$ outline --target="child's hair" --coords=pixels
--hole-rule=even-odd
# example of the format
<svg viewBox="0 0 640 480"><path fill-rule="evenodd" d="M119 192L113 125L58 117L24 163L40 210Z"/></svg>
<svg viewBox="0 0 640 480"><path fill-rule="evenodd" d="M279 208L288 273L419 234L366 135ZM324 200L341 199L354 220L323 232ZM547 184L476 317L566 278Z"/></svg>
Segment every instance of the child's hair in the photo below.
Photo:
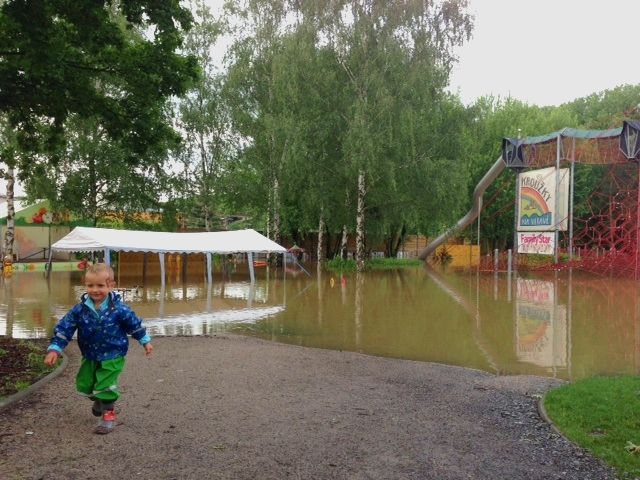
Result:
<svg viewBox="0 0 640 480"><path fill-rule="evenodd" d="M85 276L90 273L93 274L99 274L106 273L108 281L113 282L114 280L114 272L112 268L108 265L104 263L94 263L96 264L91 264L87 266L85 272Z"/></svg>

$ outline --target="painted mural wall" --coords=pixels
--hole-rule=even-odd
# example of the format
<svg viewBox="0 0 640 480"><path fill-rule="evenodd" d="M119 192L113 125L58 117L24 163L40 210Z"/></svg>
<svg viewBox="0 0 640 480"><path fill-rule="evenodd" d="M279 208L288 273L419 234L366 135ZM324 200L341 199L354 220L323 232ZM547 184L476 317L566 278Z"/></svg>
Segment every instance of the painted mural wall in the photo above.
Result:
<svg viewBox="0 0 640 480"><path fill-rule="evenodd" d="M15 223L15 236L14 251L16 260L27 259L36 260L45 260L48 255L48 249L50 245L68 234L75 224L68 214L63 214L52 211L47 201L43 201L20 209L21 204L16 204ZM0 214L0 239L4 239L7 226L6 204L2 204L3 209ZM62 253L59 258L67 259L70 254Z"/></svg>

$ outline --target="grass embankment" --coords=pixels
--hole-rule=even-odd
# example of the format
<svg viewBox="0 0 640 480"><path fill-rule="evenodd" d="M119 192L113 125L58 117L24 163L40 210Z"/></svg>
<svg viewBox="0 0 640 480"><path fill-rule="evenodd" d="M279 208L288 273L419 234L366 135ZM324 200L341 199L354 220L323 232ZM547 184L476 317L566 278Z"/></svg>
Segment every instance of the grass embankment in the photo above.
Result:
<svg viewBox="0 0 640 480"><path fill-rule="evenodd" d="M402 268L412 268L424 266L424 262L418 259L379 258L375 258L365 261L365 270L386 270ZM350 271L355 272L357 269L357 265L355 259L348 259L336 258L325 262L325 269L332 271Z"/></svg>
<svg viewBox="0 0 640 480"><path fill-rule="evenodd" d="M32 384L52 371L56 367L47 367L43 362L44 357L48 343L46 340L26 340L16 339L0 336L0 400L19 391L27 388Z"/></svg>
<svg viewBox="0 0 640 480"><path fill-rule="evenodd" d="M545 397L544 404L549 417L566 437L605 461L616 469L622 478L640 478L640 377L595 377L570 384L549 392Z"/></svg>

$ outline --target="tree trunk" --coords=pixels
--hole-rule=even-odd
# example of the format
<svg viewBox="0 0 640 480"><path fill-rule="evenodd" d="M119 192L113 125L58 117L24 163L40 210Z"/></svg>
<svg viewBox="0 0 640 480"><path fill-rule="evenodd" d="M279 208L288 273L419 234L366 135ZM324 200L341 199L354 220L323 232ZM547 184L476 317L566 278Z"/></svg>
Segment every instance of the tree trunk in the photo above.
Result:
<svg viewBox="0 0 640 480"><path fill-rule="evenodd" d="M318 271L320 271L325 260L324 253L324 235L326 228L324 213L324 209L322 207L321 209L318 230L317 260L318 264Z"/></svg>
<svg viewBox="0 0 640 480"><path fill-rule="evenodd" d="M394 232L388 240L386 245L387 249L386 255L390 258L394 258L397 257L398 251L403 241L404 237L406 233L406 228L404 224L398 230Z"/></svg>
<svg viewBox="0 0 640 480"><path fill-rule="evenodd" d="M343 225L341 241L340 250L340 257L343 259L347 259L348 234L347 225L345 225L347 224Z"/></svg>
<svg viewBox="0 0 640 480"><path fill-rule="evenodd" d="M198 146L200 150L201 164L201 180L200 184L201 192L201 198L203 199L203 203L202 207L206 232L211 231L211 216L209 208L209 200L210 194L208 186L209 185L208 178L208 163L205 138L201 130L198 134Z"/></svg>
<svg viewBox="0 0 640 480"><path fill-rule="evenodd" d="M210 215L208 205L204 204L206 205L203 205L203 214L205 225L204 225L206 233L207 232L211 231Z"/></svg>
<svg viewBox="0 0 640 480"><path fill-rule="evenodd" d="M358 176L357 207L356 232L356 254L357 272L363 272L365 268L365 197L366 193L365 176L365 172L360 169Z"/></svg>
<svg viewBox="0 0 640 480"><path fill-rule="evenodd" d="M271 235L272 213L273 206L272 203L272 193L270 190L268 193L267 208L266 229L266 237L270 239L272 239Z"/></svg>
<svg viewBox="0 0 640 480"><path fill-rule="evenodd" d="M13 257L14 251L15 225L15 216L14 193L15 179L13 167L9 167L5 178L7 182L6 188L7 188L6 194L7 208L7 223L4 241L4 254Z"/></svg>
<svg viewBox="0 0 640 480"><path fill-rule="evenodd" d="M343 225L342 233L340 251L340 255L342 259L346 260L348 255L347 249L348 245L348 228L346 224ZM349 211L350 203L349 189L347 187L345 195L345 211Z"/></svg>
<svg viewBox="0 0 640 480"><path fill-rule="evenodd" d="M272 192L272 204L271 217L272 221L271 230L271 239L275 242L279 244L281 243L281 225L280 206L279 183L277 176L273 181ZM280 265L282 257L276 254L271 253L267 255L269 264L273 264Z"/></svg>
<svg viewBox="0 0 640 480"><path fill-rule="evenodd" d="M92 156L88 159L89 177L89 190L90 190L88 202L89 202L89 210L93 216L93 226L96 227L98 222L97 199L98 192L97 181L97 176L95 166L95 162Z"/></svg>
<svg viewBox="0 0 640 480"><path fill-rule="evenodd" d="M273 185L273 240L277 243L281 243L281 225L280 206L279 185L279 181L277 177L275 177Z"/></svg>

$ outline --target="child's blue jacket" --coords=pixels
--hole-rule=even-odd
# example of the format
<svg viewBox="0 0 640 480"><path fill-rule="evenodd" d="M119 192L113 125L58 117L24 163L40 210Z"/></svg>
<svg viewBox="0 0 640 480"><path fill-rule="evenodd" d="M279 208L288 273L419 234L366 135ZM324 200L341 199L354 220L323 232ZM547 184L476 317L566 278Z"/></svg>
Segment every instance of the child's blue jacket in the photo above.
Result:
<svg viewBox="0 0 640 480"><path fill-rule="evenodd" d="M119 295L111 292L97 313L87 294L82 295L80 302L73 307L57 324L54 329L54 333L47 351L56 351L61 354L77 330L78 334L78 344L84 358L93 361L103 361L125 356L128 350L128 334L144 345L152 339L147 335L141 319L137 317L133 310L122 302Z"/></svg>

